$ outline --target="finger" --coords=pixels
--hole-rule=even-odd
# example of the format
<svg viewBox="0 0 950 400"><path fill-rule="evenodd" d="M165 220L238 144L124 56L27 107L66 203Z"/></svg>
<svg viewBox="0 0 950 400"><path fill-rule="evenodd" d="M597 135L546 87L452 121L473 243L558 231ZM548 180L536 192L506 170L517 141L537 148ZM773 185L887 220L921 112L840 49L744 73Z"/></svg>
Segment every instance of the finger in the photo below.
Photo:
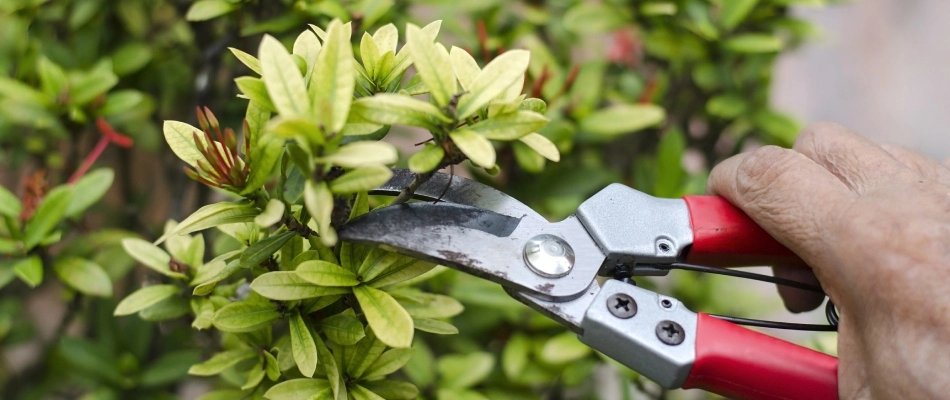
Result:
<svg viewBox="0 0 950 400"><path fill-rule="evenodd" d="M825 295L822 293L798 289L782 285L777 285L778 292L788 310L795 313L805 312L813 310L820 306L824 302ZM793 268L773 267L773 274L775 277L792 280L817 286L821 285L816 276L811 270L799 268Z"/></svg>
<svg viewBox="0 0 950 400"><path fill-rule="evenodd" d="M805 262L812 266L826 264L830 244L822 237L830 217L839 214L838 210L847 205L854 195L843 183L821 166L798 152L773 146L766 146L749 153L739 154L722 162L711 171L708 188L711 193L720 195L742 210L778 241L800 256Z"/></svg>
<svg viewBox="0 0 950 400"><path fill-rule="evenodd" d="M946 185L950 185L950 169L945 165L938 163L937 161L898 145L892 144L884 144L880 147L908 168L933 181Z"/></svg>
<svg viewBox="0 0 950 400"><path fill-rule="evenodd" d="M905 167L879 146L839 125L832 123L814 123L804 129L794 144L793 149L801 153L823 167L836 177L855 193L863 193L875 187L878 183L887 181L887 177L908 173Z"/></svg>

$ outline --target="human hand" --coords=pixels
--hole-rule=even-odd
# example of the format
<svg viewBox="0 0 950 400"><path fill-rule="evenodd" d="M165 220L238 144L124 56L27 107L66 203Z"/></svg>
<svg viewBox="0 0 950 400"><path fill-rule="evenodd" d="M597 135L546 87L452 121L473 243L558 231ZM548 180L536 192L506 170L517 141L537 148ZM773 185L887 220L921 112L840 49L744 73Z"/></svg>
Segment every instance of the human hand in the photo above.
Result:
<svg viewBox="0 0 950 400"><path fill-rule="evenodd" d="M950 168L911 151L895 146L879 146L835 124L821 123L806 127L791 150L770 146L730 158L714 168L709 179L709 192L724 197L749 215L772 236L800 256L813 270L775 269L777 275L800 280L817 279L840 311L838 345L840 398L946 398L950 392L950 256ZM780 293L791 311L803 311L817 307L823 299L780 287Z"/></svg>

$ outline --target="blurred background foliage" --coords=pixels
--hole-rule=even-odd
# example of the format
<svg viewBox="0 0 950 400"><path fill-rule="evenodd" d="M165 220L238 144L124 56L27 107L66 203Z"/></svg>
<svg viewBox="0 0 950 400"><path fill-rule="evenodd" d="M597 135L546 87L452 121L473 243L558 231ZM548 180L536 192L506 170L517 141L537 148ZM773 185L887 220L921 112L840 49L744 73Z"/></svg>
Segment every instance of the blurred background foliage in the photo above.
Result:
<svg viewBox="0 0 950 400"><path fill-rule="evenodd" d="M352 22L354 47L362 34L391 22L400 28L442 18L442 40L468 50L482 66L507 49L528 48L532 56L523 93L546 100L550 123L540 132L557 144L563 159L552 164L518 143L497 149L501 175L455 170L509 192L553 220L570 215L583 200L611 182L620 182L658 196L674 197L703 191L710 166L743 149L764 144L791 145L800 123L769 105L770 79L776 58L819 34L815 28L789 11L796 5L822 6L835 0L601 0L425 0L411 1L371 0L5 0L0 5L0 180L24 206L0 211L6 223L0 229L0 333L4 357L0 372L1 398L196 398L211 384L186 375L187 369L212 351L214 339L189 328L191 315L153 323L134 317L113 318L116 299L87 296L79 268L61 261L72 256L94 261L114 284L117 299L155 278L121 251L120 240L131 236L158 237L167 218L178 220L219 194L185 178L180 163L161 142L162 120L194 121L194 107L209 106L225 126L239 126L245 109L232 80L248 71L227 49L231 46L254 54L264 32L289 43L311 22L322 26L334 18ZM466 308L453 322L462 333L454 336L417 335L415 356L401 373L431 399L443 388L473 388L487 398L630 398L703 397L703 393L667 393L580 344L572 334L509 298L498 286L450 270L425 283L428 290L453 296ZM695 310L758 317L780 308L777 298L734 290L735 283L716 277L679 274L642 283L678 297ZM110 169L87 174L87 186L72 190L68 208L80 198L79 212L50 214L35 206L92 163ZM32 248L5 248L2 239L23 226L37 238ZM416 132L394 128L388 139L410 152ZM800 340L833 351L833 335L819 342L807 337Z"/></svg>

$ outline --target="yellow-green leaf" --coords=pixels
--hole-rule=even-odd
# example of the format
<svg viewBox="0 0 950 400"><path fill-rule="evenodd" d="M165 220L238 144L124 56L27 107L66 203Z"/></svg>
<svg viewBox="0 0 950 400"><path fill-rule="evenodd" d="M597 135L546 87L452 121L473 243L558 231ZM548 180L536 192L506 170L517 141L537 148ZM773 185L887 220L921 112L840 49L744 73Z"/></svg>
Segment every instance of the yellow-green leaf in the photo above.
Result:
<svg viewBox="0 0 950 400"><path fill-rule="evenodd" d="M292 379L277 384L270 388L263 396L269 400L308 400L318 393L331 387L326 379Z"/></svg>
<svg viewBox="0 0 950 400"><path fill-rule="evenodd" d="M198 140L202 141L205 147L209 144L202 131L186 123L177 121L166 120L163 125L163 132L165 139L173 153L185 162L193 167L197 167L197 161L205 159L199 150L194 138L197 134Z"/></svg>
<svg viewBox="0 0 950 400"><path fill-rule="evenodd" d="M206 229L222 225L253 221L260 212L252 203L241 203L221 202L202 207L176 226L174 230L167 232L154 243L159 244L163 242L172 235L187 234Z"/></svg>
<svg viewBox="0 0 950 400"><path fill-rule="evenodd" d="M782 40L776 36L769 34L750 33L736 36L729 39L724 42L724 46L728 49L740 53L772 53L780 51L784 46Z"/></svg>
<svg viewBox="0 0 950 400"><path fill-rule="evenodd" d="M315 371L318 359L318 356L315 342L305 322L299 313L295 313L290 317L289 327L293 356L300 373L307 377L312 377Z"/></svg>
<svg viewBox="0 0 950 400"><path fill-rule="evenodd" d="M336 153L323 157L321 161L347 168L355 168L368 165L393 164L398 160L398 153L395 147L391 144L383 142L363 141L358 141L341 146Z"/></svg>
<svg viewBox="0 0 950 400"><path fill-rule="evenodd" d="M454 326L452 324L435 319L427 318L421 318L413 317L414 325L415 329L430 333L442 335L458 334L459 333L458 329Z"/></svg>
<svg viewBox="0 0 950 400"><path fill-rule="evenodd" d="M304 118L287 118L279 117L272 120L268 125L268 131L279 137L291 139L302 137L312 144L323 144L326 140L322 131L319 126L312 121Z"/></svg>
<svg viewBox="0 0 950 400"><path fill-rule="evenodd" d="M556 365L563 364L578 360L591 352L590 348L579 341L576 334L572 332L566 332L550 338L543 346L538 357L547 363Z"/></svg>
<svg viewBox="0 0 950 400"><path fill-rule="evenodd" d="M329 134L340 132L346 122L353 96L355 81L353 73L353 55L349 40L349 34L344 26L337 20L333 20L327 30L328 35L321 50L316 62L316 75L310 82L309 95L313 105L314 116L317 123L322 126L324 131Z"/></svg>
<svg viewBox="0 0 950 400"><path fill-rule="evenodd" d="M115 316L129 315L137 312L156 304L173 296L179 291L178 287L174 285L152 285L140 289L123 299L117 306L114 312Z"/></svg>
<svg viewBox="0 0 950 400"><path fill-rule="evenodd" d="M163 275L178 279L185 279L188 277L181 273L172 271L169 264L171 257L162 249L144 240L136 238L127 238L122 240L122 245L127 254L147 267Z"/></svg>
<svg viewBox="0 0 950 400"><path fill-rule="evenodd" d="M378 339L390 347L399 348L409 347L412 343L413 333L413 321L408 312L391 296L383 291L362 285L352 288L370 326Z"/></svg>
<svg viewBox="0 0 950 400"><path fill-rule="evenodd" d="M468 93L460 97L457 112L459 118L465 118L474 114L491 101L506 91L510 86L523 77L528 67L530 59L530 53L526 50L512 50L504 53L493 60L472 79Z"/></svg>
<svg viewBox="0 0 950 400"><path fill-rule="evenodd" d="M390 169L381 165L370 165L356 168L347 172L330 183L330 189L333 193L342 194L350 194L372 189L388 181L393 175Z"/></svg>
<svg viewBox="0 0 950 400"><path fill-rule="evenodd" d="M74 195L65 214L66 217L79 217L81 213L87 209L102 198L112 185L114 178L114 173L111 169L105 168L99 168L89 172L74 184L72 191L81 195Z"/></svg>
<svg viewBox="0 0 950 400"><path fill-rule="evenodd" d="M460 150L475 164L484 168L489 168L495 165L496 155L494 148L487 138L471 130L460 130L449 133L451 139Z"/></svg>
<svg viewBox="0 0 950 400"><path fill-rule="evenodd" d="M262 78L272 101L277 111L284 116L299 116L308 115L310 108L310 103L304 80L292 57L280 41L269 35L265 35L261 42L259 53L262 71Z"/></svg>
<svg viewBox="0 0 950 400"><path fill-rule="evenodd" d="M404 366L413 356L415 349L411 348L401 348L391 349L381 354L365 372L363 376L367 378L382 377L395 372Z"/></svg>
<svg viewBox="0 0 950 400"><path fill-rule="evenodd" d="M215 18L229 13L237 8L237 4L231 2L226 0L199 0L191 5L184 18L189 21L203 21Z"/></svg>
<svg viewBox="0 0 950 400"><path fill-rule="evenodd" d="M246 98L262 107L268 111L278 111L272 100L265 84L261 78L257 78L246 76L242 77L239 77L234 80L238 88Z"/></svg>
<svg viewBox="0 0 950 400"><path fill-rule="evenodd" d="M12 268L15 274L25 283L31 287L35 287L42 283L44 275L42 261L39 256L34 255L29 257L18 260L13 263Z"/></svg>
<svg viewBox="0 0 950 400"><path fill-rule="evenodd" d="M412 62L421 78L430 91L430 95L437 105L444 106L448 104L451 97L458 93L455 76L448 52L441 44L433 42L435 36L430 36L423 32L415 25L407 24L406 32L407 38L407 44Z"/></svg>
<svg viewBox="0 0 950 400"><path fill-rule="evenodd" d="M336 244L337 240L337 236L335 231L331 225L331 220L333 208L333 197L325 181L315 185L312 180L307 180L304 189L304 200L306 208L316 222L318 228L317 231L320 237L321 243L326 246L332 246Z"/></svg>
<svg viewBox="0 0 950 400"><path fill-rule="evenodd" d="M372 36L372 37L381 53L391 52L395 53L398 39L398 32L396 27L391 23L379 28Z"/></svg>
<svg viewBox="0 0 950 400"><path fill-rule="evenodd" d="M424 127L435 127L440 122L451 122L449 118L443 115L438 108L430 103L412 98L408 96L388 93L379 93L374 96L362 98L353 103L353 112L369 122L382 125L406 125Z"/></svg>
<svg viewBox="0 0 950 400"><path fill-rule="evenodd" d="M385 400L384 398L369 390L357 384L350 388L348 388L348 393L351 399L356 400Z"/></svg>
<svg viewBox="0 0 950 400"><path fill-rule="evenodd" d="M252 290L264 297L274 300L285 301L299 300L332 295L349 293L350 289L346 287L339 287L319 286L300 277L297 272L291 271L277 271L263 274L253 280L250 286Z"/></svg>
<svg viewBox="0 0 950 400"><path fill-rule="evenodd" d="M376 76L376 70L378 67L381 54L380 50L370 34L365 31L361 39L360 48L360 53L362 64L369 78Z"/></svg>
<svg viewBox="0 0 950 400"><path fill-rule="evenodd" d="M312 260L301 263L297 268L296 273L301 278L316 285L332 287L344 287L355 286L360 284L356 274L335 264L320 260Z"/></svg>
<svg viewBox="0 0 950 400"><path fill-rule="evenodd" d="M232 47L228 47L235 57L250 69L259 75L261 75L261 68L259 60L255 57L241 50Z"/></svg>
<svg viewBox="0 0 950 400"><path fill-rule="evenodd" d="M102 267L91 261L76 257L66 257L58 259L52 267L61 280L74 289L82 293L93 296L104 297L111 297L113 292L112 282L109 276Z"/></svg>
<svg viewBox="0 0 950 400"><path fill-rule="evenodd" d="M278 199L270 199L267 204L264 211L255 218L254 221L257 225L263 228L267 228L279 222L283 219L285 208L285 204Z"/></svg>
<svg viewBox="0 0 950 400"><path fill-rule="evenodd" d="M408 166L410 170L416 173L424 173L429 172L438 167L444 157L445 153L444 149L440 146L431 144L426 144L424 148L410 157L408 161Z"/></svg>
<svg viewBox="0 0 950 400"><path fill-rule="evenodd" d="M467 354L451 354L443 356L438 359L437 368L441 376L440 387L456 389L463 389L471 387L479 383L488 377L492 370L495 362L494 354L485 352L475 352Z"/></svg>
<svg viewBox="0 0 950 400"><path fill-rule="evenodd" d="M546 137L537 133L531 133L518 139L543 157L555 162L560 161L560 154L555 144Z"/></svg>
<svg viewBox="0 0 950 400"><path fill-rule="evenodd" d="M228 304L217 311L212 321L215 327L219 330L225 332L252 332L268 324L272 321L278 319L281 315L275 303L260 301L245 301Z"/></svg>
<svg viewBox="0 0 950 400"><path fill-rule="evenodd" d="M312 74L314 73L316 66L316 61L321 50L322 46L316 35L311 31L303 31L296 39L293 46L292 53L303 58L307 65L306 73L304 75L305 82L308 83L312 80Z"/></svg>
<svg viewBox="0 0 950 400"><path fill-rule="evenodd" d="M244 348L219 352L203 363L193 365L188 372L190 375L201 376L210 376L218 374L242 361L255 357L257 353L254 349L248 348Z"/></svg>
<svg viewBox="0 0 950 400"><path fill-rule="evenodd" d="M719 15L719 19L723 27L727 30L731 30L738 26L755 7L759 0L729 0L721 3L721 9Z"/></svg>
<svg viewBox="0 0 950 400"><path fill-rule="evenodd" d="M619 104L597 111L580 120L580 130L597 140L609 140L619 135L636 132L646 128L657 126L665 120L666 116L663 108L653 104Z"/></svg>
<svg viewBox="0 0 950 400"><path fill-rule="evenodd" d="M74 196L73 191L68 186L59 186L49 192L39 205L31 218L26 224L24 231L22 240L27 251L31 249L47 238L60 221L64 218Z"/></svg>
<svg viewBox="0 0 950 400"><path fill-rule="evenodd" d="M348 346L354 345L362 339L365 335L363 326L357 318L352 314L352 310L325 318L320 321L320 325L329 340L340 345Z"/></svg>
<svg viewBox="0 0 950 400"><path fill-rule="evenodd" d="M531 111L520 110L515 112L498 115L471 125L468 129L474 131L491 140L501 140L506 141L515 140L531 133L536 132L545 126L549 120L546 117L538 113Z"/></svg>
<svg viewBox="0 0 950 400"><path fill-rule="evenodd" d="M465 90L469 90L472 82L481 70L474 58L466 51L458 47L453 46L450 51L450 56L454 72L461 86Z"/></svg>
<svg viewBox="0 0 950 400"><path fill-rule="evenodd" d="M18 218L22 210L22 204L18 198L14 194L4 187L0 185L0 215L11 217Z"/></svg>

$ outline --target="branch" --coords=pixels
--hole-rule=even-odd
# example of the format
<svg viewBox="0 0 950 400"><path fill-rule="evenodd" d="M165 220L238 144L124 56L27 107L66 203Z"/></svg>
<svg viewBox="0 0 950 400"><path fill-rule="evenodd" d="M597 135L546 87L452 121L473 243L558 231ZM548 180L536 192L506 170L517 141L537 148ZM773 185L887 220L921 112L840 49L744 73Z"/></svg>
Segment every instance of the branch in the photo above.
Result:
<svg viewBox="0 0 950 400"><path fill-rule="evenodd" d="M405 188L398 195L389 205L396 205L405 203L412 198L412 196L419 187L434 176L435 170L434 171L422 174L416 174L412 182Z"/></svg>

